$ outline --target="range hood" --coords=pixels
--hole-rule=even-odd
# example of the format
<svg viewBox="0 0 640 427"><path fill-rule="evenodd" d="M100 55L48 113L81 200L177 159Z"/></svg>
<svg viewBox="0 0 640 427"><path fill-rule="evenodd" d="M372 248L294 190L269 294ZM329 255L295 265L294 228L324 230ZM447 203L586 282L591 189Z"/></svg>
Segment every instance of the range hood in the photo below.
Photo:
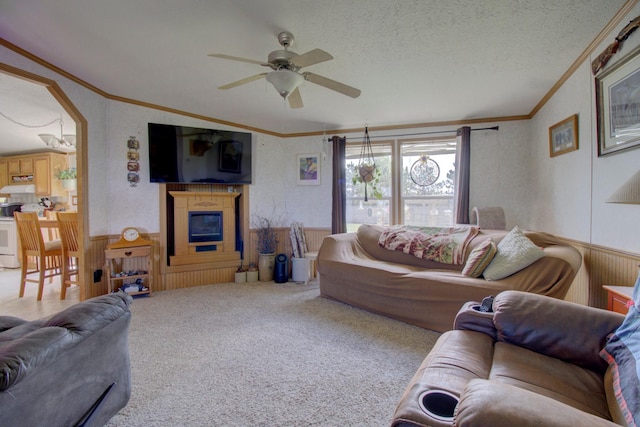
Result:
<svg viewBox="0 0 640 427"><path fill-rule="evenodd" d="M5 194L35 194L35 185L31 184L26 185L9 185L5 186L0 189L0 193Z"/></svg>

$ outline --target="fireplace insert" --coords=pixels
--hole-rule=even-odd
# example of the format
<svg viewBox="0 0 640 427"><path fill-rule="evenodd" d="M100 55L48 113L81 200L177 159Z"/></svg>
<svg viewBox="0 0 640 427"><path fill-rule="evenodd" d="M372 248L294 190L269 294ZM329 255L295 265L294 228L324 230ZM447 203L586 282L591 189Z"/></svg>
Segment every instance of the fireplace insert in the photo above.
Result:
<svg viewBox="0 0 640 427"><path fill-rule="evenodd" d="M191 211L189 214L189 243L214 242L223 241L223 211Z"/></svg>

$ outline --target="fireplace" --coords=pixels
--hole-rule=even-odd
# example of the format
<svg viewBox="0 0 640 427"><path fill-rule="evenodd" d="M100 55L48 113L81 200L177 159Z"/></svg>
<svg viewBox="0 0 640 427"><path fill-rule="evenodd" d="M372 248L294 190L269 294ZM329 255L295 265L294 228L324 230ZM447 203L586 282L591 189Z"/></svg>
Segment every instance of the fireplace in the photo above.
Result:
<svg viewBox="0 0 640 427"><path fill-rule="evenodd" d="M172 247L167 242L168 266L202 265L215 266L216 268L237 267L241 262L241 254L236 244L237 237L236 220L236 199L240 194L231 192L209 192L169 191L173 208L173 234Z"/></svg>
<svg viewBox="0 0 640 427"><path fill-rule="evenodd" d="M188 220L189 224L188 239L189 243L218 242L224 240L223 225L223 211L190 211Z"/></svg>

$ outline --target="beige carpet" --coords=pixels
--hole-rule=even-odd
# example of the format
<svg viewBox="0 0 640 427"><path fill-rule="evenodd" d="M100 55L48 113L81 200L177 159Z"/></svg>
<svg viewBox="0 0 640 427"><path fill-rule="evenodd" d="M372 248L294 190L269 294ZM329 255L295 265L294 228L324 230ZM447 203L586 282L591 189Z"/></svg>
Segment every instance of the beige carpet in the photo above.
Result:
<svg viewBox="0 0 640 427"><path fill-rule="evenodd" d="M317 285L277 284L270 282L249 284L223 284L156 293L150 298L135 299L132 305L133 315L130 336L132 375L132 397L128 405L109 422L110 426L388 426L397 403L410 379L440 334L399 322L320 297Z"/></svg>

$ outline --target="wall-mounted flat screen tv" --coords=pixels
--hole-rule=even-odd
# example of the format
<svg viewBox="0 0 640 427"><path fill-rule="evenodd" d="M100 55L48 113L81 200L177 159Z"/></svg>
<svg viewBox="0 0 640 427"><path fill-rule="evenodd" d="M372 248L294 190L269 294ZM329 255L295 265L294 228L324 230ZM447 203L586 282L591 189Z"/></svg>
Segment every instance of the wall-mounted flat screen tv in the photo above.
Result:
<svg viewBox="0 0 640 427"><path fill-rule="evenodd" d="M148 127L150 181L161 183L209 183L232 184L252 184L252 140L251 133L218 130L150 123Z"/></svg>

